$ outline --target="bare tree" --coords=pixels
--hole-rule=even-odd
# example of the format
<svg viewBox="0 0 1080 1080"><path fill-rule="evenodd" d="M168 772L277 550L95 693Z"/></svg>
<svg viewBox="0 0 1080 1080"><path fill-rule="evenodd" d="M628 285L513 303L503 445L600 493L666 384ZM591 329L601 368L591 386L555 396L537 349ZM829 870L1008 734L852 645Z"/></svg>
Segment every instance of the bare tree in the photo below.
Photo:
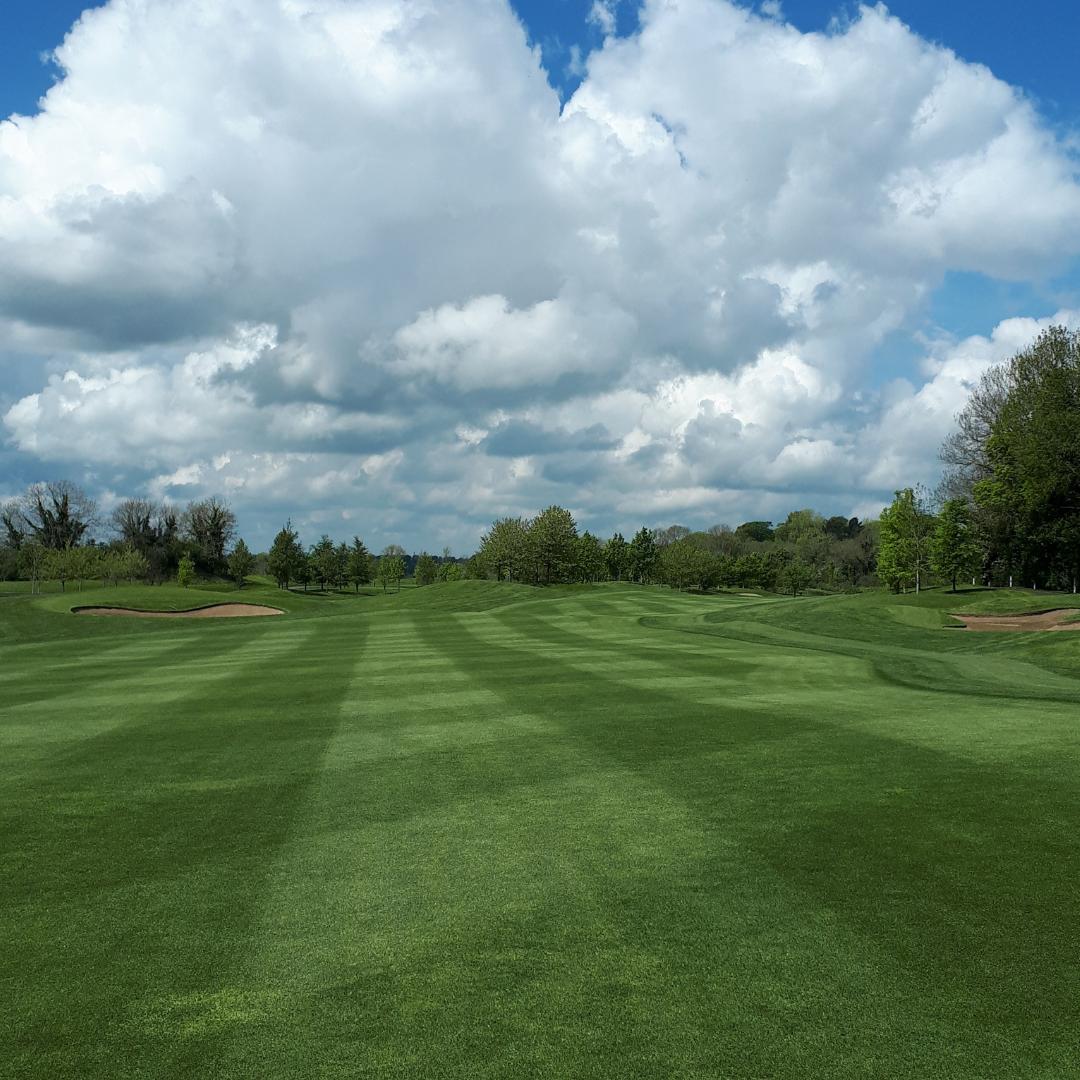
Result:
<svg viewBox="0 0 1080 1080"><path fill-rule="evenodd" d="M57 550L77 546L97 522L97 504L78 486L67 480L33 484L26 493L7 505L1 516L7 542L13 547L20 547L24 542L31 541L47 549Z"/></svg>

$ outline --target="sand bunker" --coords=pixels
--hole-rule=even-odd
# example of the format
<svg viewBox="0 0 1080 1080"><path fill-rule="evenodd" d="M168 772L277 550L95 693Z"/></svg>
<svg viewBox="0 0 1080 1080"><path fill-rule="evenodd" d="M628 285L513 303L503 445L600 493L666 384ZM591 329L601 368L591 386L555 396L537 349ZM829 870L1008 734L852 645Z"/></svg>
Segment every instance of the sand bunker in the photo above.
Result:
<svg viewBox="0 0 1080 1080"><path fill-rule="evenodd" d="M262 605L238 603L224 603L180 611L146 611L115 607L81 607L72 609L75 614L86 615L122 616L144 618L225 618L280 615L285 614L282 610Z"/></svg>
<svg viewBox="0 0 1080 1080"><path fill-rule="evenodd" d="M1017 615L971 615L951 613L953 617L961 621L968 630L1005 632L1016 631L1041 631L1080 630L1080 622L1066 622L1067 619L1080 614L1080 609L1059 609L1051 611Z"/></svg>

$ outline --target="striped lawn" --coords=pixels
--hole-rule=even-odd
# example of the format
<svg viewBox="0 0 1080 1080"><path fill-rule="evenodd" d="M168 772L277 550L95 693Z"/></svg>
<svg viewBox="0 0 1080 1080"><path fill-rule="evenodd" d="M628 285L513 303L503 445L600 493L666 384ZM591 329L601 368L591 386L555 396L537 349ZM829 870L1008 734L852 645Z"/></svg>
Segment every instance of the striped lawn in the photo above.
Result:
<svg viewBox="0 0 1080 1080"><path fill-rule="evenodd" d="M256 590L252 597L289 608L284 619L181 622L74 618L71 603L191 606L192 595L173 588L0 598L0 886L5 944L0 960L0 1075L52 1077L1009 1077L1058 1078L1080 1073L1080 634L974 635L944 628L949 607L1053 606L1046 597L988 594L816 598L696 597L625 586L552 589L466 582L384 596L315 597Z"/></svg>

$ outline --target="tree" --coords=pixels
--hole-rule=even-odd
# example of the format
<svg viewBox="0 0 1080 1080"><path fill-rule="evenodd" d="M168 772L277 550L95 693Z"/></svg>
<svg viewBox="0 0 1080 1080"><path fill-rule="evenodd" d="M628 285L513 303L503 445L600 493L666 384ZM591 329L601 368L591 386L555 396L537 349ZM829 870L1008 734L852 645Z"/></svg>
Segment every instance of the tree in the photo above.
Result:
<svg viewBox="0 0 1080 1080"><path fill-rule="evenodd" d="M236 528L236 517L226 501L217 495L209 498L191 502L184 513L183 530L186 538L193 547L192 554L196 562L201 564L205 571L212 574L224 574L227 570L226 552L232 542Z"/></svg>
<svg viewBox="0 0 1080 1080"><path fill-rule="evenodd" d="M572 576L578 537L576 523L569 511L561 507L553 505L541 512L533 521L529 530L531 551L535 564L537 582L546 585L569 580Z"/></svg>
<svg viewBox="0 0 1080 1080"><path fill-rule="evenodd" d="M931 562L934 572L951 582L953 592L957 592L957 582L960 575L975 574L979 568L981 555L979 545L973 531L967 500L963 497L946 500L938 517L931 543Z"/></svg>
<svg viewBox="0 0 1080 1080"><path fill-rule="evenodd" d="M716 558L697 544L688 536L670 543L661 549L658 569L660 580L671 587L680 590L694 588L705 590L715 583L718 568Z"/></svg>
<svg viewBox="0 0 1080 1080"><path fill-rule="evenodd" d="M919 489L908 488L896 492L893 503L882 512L880 520L880 546L878 556L878 577L896 593L913 585L916 593L920 592L923 580L929 564L929 542L934 526L934 519L926 509L924 493Z"/></svg>
<svg viewBox="0 0 1080 1080"><path fill-rule="evenodd" d="M118 540L140 552L148 561L150 578L161 580L172 575L182 553L180 538L180 522L176 510L170 505L139 498L130 498L122 501L113 511L110 517L110 525Z"/></svg>
<svg viewBox="0 0 1080 1080"><path fill-rule="evenodd" d="M790 591L793 597L797 597L813 580L813 568L797 557L788 562L780 573L779 578L780 582L786 591Z"/></svg>
<svg viewBox="0 0 1080 1080"><path fill-rule="evenodd" d="M1021 573L1026 581L1077 585L1080 574L1080 332L1052 325L1006 363L987 371L957 419L958 428L942 447L942 457L948 467L941 491L947 497L970 497L971 524L981 547L983 572Z"/></svg>
<svg viewBox="0 0 1080 1080"><path fill-rule="evenodd" d="M344 542L340 542L335 548L334 571L334 585L339 590L344 590L349 582L348 570L349 556L349 546Z"/></svg>
<svg viewBox="0 0 1080 1080"><path fill-rule="evenodd" d="M44 577L47 567L48 549L36 540L23 540L18 552L18 562L20 574L31 581L31 593L40 592L40 584Z"/></svg>
<svg viewBox="0 0 1080 1080"><path fill-rule="evenodd" d="M635 535L630 544L629 555L630 573L636 581L642 584L646 583L652 579L656 568L659 552L652 533L648 528L642 527Z"/></svg>
<svg viewBox="0 0 1080 1080"><path fill-rule="evenodd" d="M304 553L297 532L291 527L291 518L275 537L267 558L267 569L277 582L279 588L288 589L291 582L299 580L298 571L303 560Z"/></svg>
<svg viewBox="0 0 1080 1080"><path fill-rule="evenodd" d="M438 566L432 556L425 551L419 556L414 573L414 578L417 585L422 586L434 583L438 576Z"/></svg>
<svg viewBox="0 0 1080 1080"><path fill-rule="evenodd" d="M460 563L453 561L451 562L443 562L439 568L439 580L445 582L462 580L465 576L465 571Z"/></svg>
<svg viewBox="0 0 1080 1080"><path fill-rule="evenodd" d="M404 577L405 571L404 559L399 555L385 553L379 558L376 573L376 581L382 585L384 593L388 591L389 585L393 584L396 592L400 587L400 580Z"/></svg>
<svg viewBox="0 0 1080 1080"><path fill-rule="evenodd" d="M354 536L352 544L349 549L346 567L347 580L354 584L355 591L358 592L360 585L368 584L372 579L371 556L363 542L358 536Z"/></svg>
<svg viewBox="0 0 1080 1080"><path fill-rule="evenodd" d="M628 571L630 563L630 557L629 546L621 533L616 532L605 546L604 553L608 572L612 579L619 581Z"/></svg>
<svg viewBox="0 0 1080 1080"><path fill-rule="evenodd" d="M497 580L525 580L532 563L532 547L530 533L530 523L521 517L507 517L494 522L488 532L483 536L478 559Z"/></svg>
<svg viewBox="0 0 1080 1080"><path fill-rule="evenodd" d="M784 522L777 526L773 532L773 538L788 543L797 544L809 538L816 538L825 536L826 521L821 515L810 509L803 509L790 512Z"/></svg>
<svg viewBox="0 0 1080 1080"><path fill-rule="evenodd" d="M181 586L187 588L195 581L195 566L194 561L189 554L185 554L180 560L178 567L177 578L177 583Z"/></svg>
<svg viewBox="0 0 1080 1080"><path fill-rule="evenodd" d="M578 575L583 582L597 582L605 572L606 566L603 547L598 538L587 530L578 537L576 560Z"/></svg>
<svg viewBox="0 0 1080 1080"><path fill-rule="evenodd" d="M736 536L759 542L766 542L772 539L774 535L771 522L765 521L752 521L740 524L735 531Z"/></svg>
<svg viewBox="0 0 1080 1080"><path fill-rule="evenodd" d="M313 580L319 583L321 589L325 589L327 584L335 581L336 574L337 558L335 546L327 534L323 534L311 550L309 559Z"/></svg>
<svg viewBox="0 0 1080 1080"><path fill-rule="evenodd" d="M239 589L243 588L245 578L252 572L256 560L241 537L236 543L228 559L228 564L230 575L237 583Z"/></svg>
<svg viewBox="0 0 1080 1080"><path fill-rule="evenodd" d="M67 480L33 484L25 494L5 506L1 516L7 542L16 549L28 540L50 550L61 550L78 546L97 521L96 503L78 486Z"/></svg>

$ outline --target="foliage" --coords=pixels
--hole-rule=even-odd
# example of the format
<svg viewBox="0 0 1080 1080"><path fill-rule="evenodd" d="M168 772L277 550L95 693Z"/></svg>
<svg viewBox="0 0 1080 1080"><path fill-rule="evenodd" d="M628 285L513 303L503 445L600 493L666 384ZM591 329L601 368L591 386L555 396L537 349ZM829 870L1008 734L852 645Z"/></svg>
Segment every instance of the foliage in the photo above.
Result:
<svg viewBox="0 0 1080 1080"><path fill-rule="evenodd" d="M934 527L934 519L927 509L925 494L919 489L908 488L896 492L893 503L883 511L880 520L880 544L877 563L879 579L896 593L912 587L919 593L929 567L930 541Z"/></svg>
<svg viewBox="0 0 1080 1080"><path fill-rule="evenodd" d="M529 523L521 517L505 517L494 522L490 529L482 538L479 557L486 570L498 580L529 580L532 567L532 545Z"/></svg>
<svg viewBox="0 0 1080 1080"><path fill-rule="evenodd" d="M400 588L400 581L405 575L405 565L404 558L395 552L395 546L391 545L384 552L378 561L375 576L376 582L381 585L384 593L388 591L389 585L394 585L396 590Z"/></svg>
<svg viewBox="0 0 1080 1080"><path fill-rule="evenodd" d="M312 580L319 584L320 588L324 589L329 585L335 584L339 578L339 556L338 549L327 534L323 534L317 543L313 545L309 554L309 562Z"/></svg>
<svg viewBox="0 0 1080 1080"><path fill-rule="evenodd" d="M304 562L304 552L299 540L298 533L293 529L290 519L276 535L267 557L267 568L281 589L288 589L292 581L299 581L301 568Z"/></svg>
<svg viewBox="0 0 1080 1080"><path fill-rule="evenodd" d="M596 582L602 579L608 564L605 558L605 549L598 538L586 529L578 538L575 560L579 578L582 582Z"/></svg>
<svg viewBox="0 0 1080 1080"><path fill-rule="evenodd" d="M568 510L554 505L542 511L532 522L529 529L531 555L535 566L535 576L537 584L546 585L573 580L578 537L576 523Z"/></svg>
<svg viewBox="0 0 1080 1080"><path fill-rule="evenodd" d="M643 526L634 536L629 547L629 571L634 580L642 584L648 583L653 578L659 557L659 552L652 531Z"/></svg>
<svg viewBox="0 0 1080 1080"><path fill-rule="evenodd" d="M630 547L620 532L616 532L607 543L604 548L604 556L610 578L616 581L622 580L630 568Z"/></svg>
<svg viewBox="0 0 1080 1080"><path fill-rule="evenodd" d="M255 561L254 557L241 537L236 543L228 559L228 566L230 575L237 584L238 588L243 588L245 578L252 573Z"/></svg>
<svg viewBox="0 0 1080 1080"><path fill-rule="evenodd" d="M765 521L751 521L740 524L735 530L735 535L741 538L758 542L766 542L772 540L774 535L771 522Z"/></svg>
<svg viewBox="0 0 1080 1080"><path fill-rule="evenodd" d="M951 583L952 591L956 592L959 575L977 574L981 560L980 548L971 522L968 501L963 497L946 500L940 512L931 542L931 561L934 572Z"/></svg>
<svg viewBox="0 0 1080 1080"><path fill-rule="evenodd" d="M181 558L179 562L177 574L177 584L185 588L190 586L195 581L195 565L194 561L190 555L185 553Z"/></svg>
<svg viewBox="0 0 1080 1080"><path fill-rule="evenodd" d="M207 574L224 575L228 570L226 553L232 543L236 528L236 517L226 501L217 495L206 499L194 501L188 504L182 519L182 533L189 546L189 552L198 566Z"/></svg>
<svg viewBox="0 0 1080 1080"><path fill-rule="evenodd" d="M358 592L360 586L370 583L372 579L372 561L371 556L363 542L359 536L354 536L352 543L349 548L346 564L346 577L348 582L354 585L354 589Z"/></svg>
<svg viewBox="0 0 1080 1080"><path fill-rule="evenodd" d="M438 579L439 568L434 558L424 551L418 558L414 574L415 583L419 586L430 585Z"/></svg>

